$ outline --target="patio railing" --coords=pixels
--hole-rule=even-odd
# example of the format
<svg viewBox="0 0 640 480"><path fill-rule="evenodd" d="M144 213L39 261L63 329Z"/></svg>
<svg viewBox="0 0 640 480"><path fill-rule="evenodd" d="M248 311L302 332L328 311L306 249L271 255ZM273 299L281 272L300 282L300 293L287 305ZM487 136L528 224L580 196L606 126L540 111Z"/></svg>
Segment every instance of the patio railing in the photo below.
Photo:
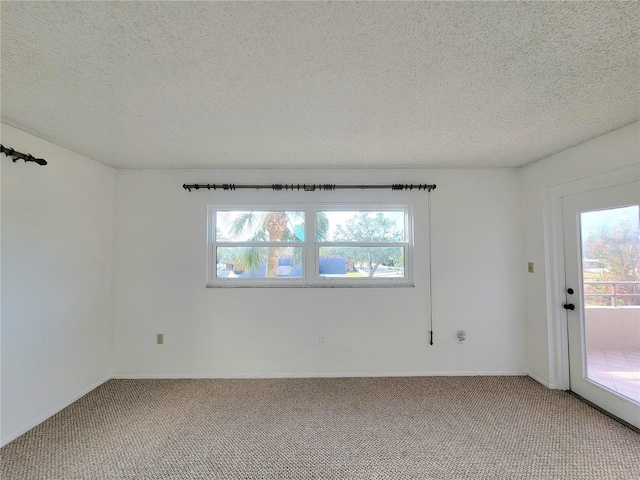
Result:
<svg viewBox="0 0 640 480"><path fill-rule="evenodd" d="M595 306L609 306L613 307L630 306L635 306L640 307L640 281L592 281L588 282L584 282L585 293L584 294L586 307ZM599 291L604 286L608 286L605 291Z"/></svg>

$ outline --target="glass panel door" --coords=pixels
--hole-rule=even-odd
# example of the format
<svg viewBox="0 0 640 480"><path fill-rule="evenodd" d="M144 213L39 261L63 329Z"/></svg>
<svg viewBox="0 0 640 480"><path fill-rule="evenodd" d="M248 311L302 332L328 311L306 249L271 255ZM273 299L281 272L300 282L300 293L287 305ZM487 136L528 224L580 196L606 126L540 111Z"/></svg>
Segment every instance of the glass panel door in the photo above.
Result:
<svg viewBox="0 0 640 480"><path fill-rule="evenodd" d="M631 182L626 184L563 197L563 210L565 259L567 328L569 347L570 388L579 395L632 425L640 428L640 233L639 224L640 182Z"/></svg>
<svg viewBox="0 0 640 480"><path fill-rule="evenodd" d="M587 369L587 378L640 404L640 248L639 209L638 205L580 213L580 222L582 246L582 270L584 301L584 321Z"/></svg>

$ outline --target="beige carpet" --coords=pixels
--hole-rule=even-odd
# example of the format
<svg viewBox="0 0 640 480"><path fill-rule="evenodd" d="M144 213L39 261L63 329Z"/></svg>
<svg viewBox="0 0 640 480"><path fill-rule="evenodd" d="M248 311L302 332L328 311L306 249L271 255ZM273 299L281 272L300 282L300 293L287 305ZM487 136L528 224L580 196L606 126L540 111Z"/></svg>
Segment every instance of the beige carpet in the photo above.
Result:
<svg viewBox="0 0 640 480"><path fill-rule="evenodd" d="M250 380L111 380L42 424L1 449L0 479L13 479L441 479L638 479L640 475L640 435L625 427L564 392L547 389L527 377L418 377L406 378L287 379Z"/></svg>

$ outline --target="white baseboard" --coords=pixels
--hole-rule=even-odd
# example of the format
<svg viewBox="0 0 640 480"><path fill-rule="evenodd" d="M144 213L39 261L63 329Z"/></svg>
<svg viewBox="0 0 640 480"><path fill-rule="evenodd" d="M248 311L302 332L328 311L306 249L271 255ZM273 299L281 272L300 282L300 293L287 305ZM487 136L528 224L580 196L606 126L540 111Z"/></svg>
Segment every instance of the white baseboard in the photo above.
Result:
<svg viewBox="0 0 640 480"><path fill-rule="evenodd" d="M550 389L558 389L557 385L554 384L544 380L536 375L529 373L527 375L539 383Z"/></svg>
<svg viewBox="0 0 640 480"><path fill-rule="evenodd" d="M279 373L267 373L263 374L255 373L225 373L203 374L116 374L111 378L118 379L258 379L281 378L339 378L362 377L400 377L423 376L526 376L528 373L521 371L468 371L446 372L431 372L347 372Z"/></svg>
<svg viewBox="0 0 640 480"><path fill-rule="evenodd" d="M0 442L0 447L1 447L14 440L25 433L54 415L99 386L112 378L108 376L95 383L85 389L64 402L60 405L50 410L16 431L13 432L2 438Z"/></svg>

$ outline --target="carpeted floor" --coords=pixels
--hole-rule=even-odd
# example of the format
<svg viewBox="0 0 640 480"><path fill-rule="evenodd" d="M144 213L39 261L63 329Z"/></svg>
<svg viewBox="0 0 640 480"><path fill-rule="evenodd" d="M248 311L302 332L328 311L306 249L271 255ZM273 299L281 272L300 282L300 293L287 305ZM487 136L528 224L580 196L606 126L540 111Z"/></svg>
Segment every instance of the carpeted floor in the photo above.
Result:
<svg viewBox="0 0 640 480"><path fill-rule="evenodd" d="M220 380L111 380L0 450L2 479L430 479L638 479L640 470L640 435L563 392L547 389L527 377L409 377L387 378Z"/></svg>

